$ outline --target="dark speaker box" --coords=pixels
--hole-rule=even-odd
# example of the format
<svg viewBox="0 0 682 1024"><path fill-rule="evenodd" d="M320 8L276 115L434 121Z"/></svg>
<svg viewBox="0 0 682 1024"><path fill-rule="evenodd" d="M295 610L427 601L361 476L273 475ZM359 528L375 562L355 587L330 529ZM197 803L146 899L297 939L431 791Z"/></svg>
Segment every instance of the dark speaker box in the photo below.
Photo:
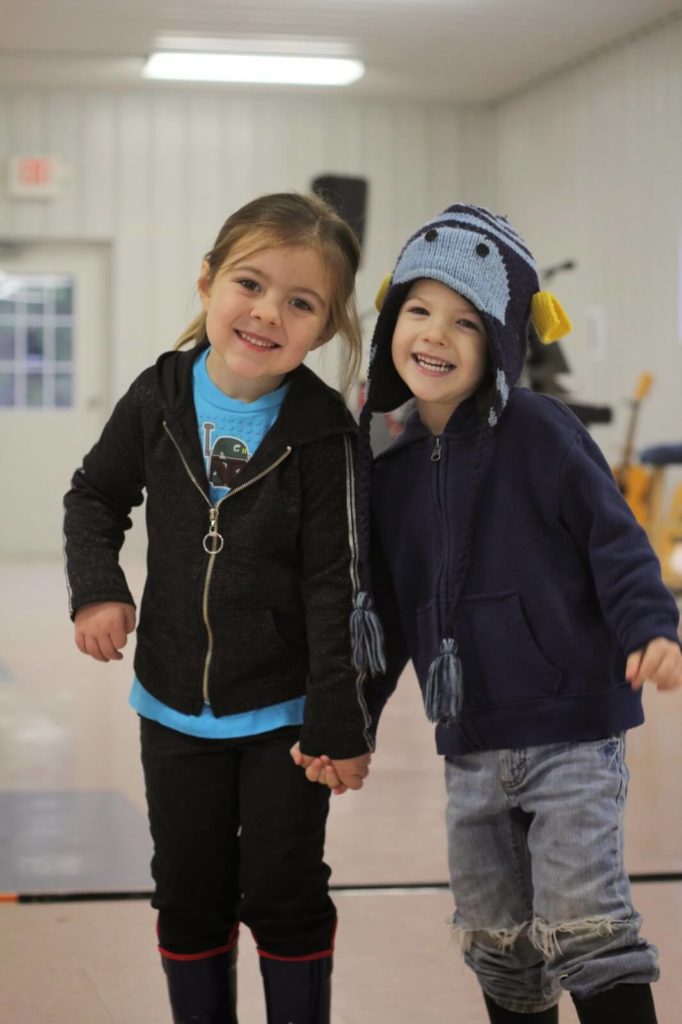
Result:
<svg viewBox="0 0 682 1024"><path fill-rule="evenodd" d="M354 231L362 249L364 234L368 186L366 179L357 177L352 177L328 174L316 177L312 183L312 191L323 198L344 218Z"/></svg>

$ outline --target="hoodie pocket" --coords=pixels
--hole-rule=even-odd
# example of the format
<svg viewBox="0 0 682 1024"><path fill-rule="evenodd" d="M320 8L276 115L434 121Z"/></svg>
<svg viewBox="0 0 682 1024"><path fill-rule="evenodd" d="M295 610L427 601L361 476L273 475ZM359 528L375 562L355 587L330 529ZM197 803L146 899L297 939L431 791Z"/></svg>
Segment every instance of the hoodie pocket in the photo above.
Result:
<svg viewBox="0 0 682 1024"><path fill-rule="evenodd" d="M307 653L305 636L299 619L278 614L268 608L258 607L232 606L221 618L218 641L215 648L220 651L220 660L228 678L234 681L251 678L261 673L285 673L305 661Z"/></svg>
<svg viewBox="0 0 682 1024"><path fill-rule="evenodd" d="M462 601L456 617L456 635L463 673L465 707L478 708L551 696L558 691L562 676L558 668L550 662L536 642L525 614L518 591L506 591L469 596ZM449 607L438 609L434 603L418 611L419 646L420 656L419 676L424 684L430 662L438 653L443 628L449 618Z"/></svg>

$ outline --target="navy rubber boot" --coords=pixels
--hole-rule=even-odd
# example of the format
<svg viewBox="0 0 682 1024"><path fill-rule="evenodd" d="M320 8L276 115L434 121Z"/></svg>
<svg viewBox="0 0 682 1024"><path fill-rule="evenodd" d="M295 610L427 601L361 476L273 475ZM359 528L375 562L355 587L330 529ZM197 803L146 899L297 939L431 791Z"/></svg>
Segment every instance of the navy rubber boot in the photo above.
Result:
<svg viewBox="0 0 682 1024"><path fill-rule="evenodd" d="M270 959L261 955L260 966L264 988L267 1018L267 1024L330 1024L332 957L326 957L319 959L298 961Z"/></svg>
<svg viewBox="0 0 682 1024"><path fill-rule="evenodd" d="M177 960L162 956L162 964L166 974L174 1024L238 1024L237 1011L237 949L202 959Z"/></svg>

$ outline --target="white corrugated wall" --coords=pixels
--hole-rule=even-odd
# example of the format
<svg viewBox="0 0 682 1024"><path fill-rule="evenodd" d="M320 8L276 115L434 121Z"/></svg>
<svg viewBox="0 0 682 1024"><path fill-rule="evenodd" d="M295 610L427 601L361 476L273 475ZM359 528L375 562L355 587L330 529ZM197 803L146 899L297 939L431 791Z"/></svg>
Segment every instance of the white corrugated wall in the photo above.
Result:
<svg viewBox="0 0 682 1024"><path fill-rule="evenodd" d="M171 344L194 313L193 287L202 254L209 248L224 218L244 202L263 192L286 189L306 190L315 176L326 173L367 177L369 184L366 248L359 283L359 308L370 311L377 287L390 267L406 234L457 196L462 189L463 115L452 107L398 102L286 97L210 91L58 92L39 90L0 93L0 158L23 153L50 153L70 164L74 174L58 198L41 201L15 200L0 190L0 238L106 240L112 244L112 398L122 391L138 370Z"/></svg>
<svg viewBox="0 0 682 1024"><path fill-rule="evenodd" d="M544 268L573 258L577 269L557 275L551 285L573 315L575 332L563 347L575 375L566 379L581 400L613 406L614 424L593 431L612 462L617 460L623 443L631 396L641 373L648 370L655 376L651 393L642 405L638 445L682 440L682 326L679 321L681 277L682 211L682 25L681 21L617 47L502 104L496 111L498 204L526 235ZM604 351L599 351L600 329L601 321Z"/></svg>

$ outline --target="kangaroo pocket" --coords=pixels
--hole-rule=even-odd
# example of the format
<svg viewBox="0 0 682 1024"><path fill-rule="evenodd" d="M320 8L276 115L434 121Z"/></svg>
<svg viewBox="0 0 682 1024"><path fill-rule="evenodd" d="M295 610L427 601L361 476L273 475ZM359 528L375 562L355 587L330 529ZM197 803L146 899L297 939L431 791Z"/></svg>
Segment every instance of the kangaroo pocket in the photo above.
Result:
<svg viewBox="0 0 682 1024"><path fill-rule="evenodd" d="M273 612L271 608L240 606L228 608L221 616L220 620L211 622L216 654L216 666L225 679L233 683L275 671L278 676L288 676L291 671L298 672L306 662L307 646L301 618Z"/></svg>
<svg viewBox="0 0 682 1024"><path fill-rule="evenodd" d="M461 604L457 613L456 635L463 672L465 706L475 708L534 699L556 694L561 682L561 672L549 661L536 642L524 613L519 594L515 590L467 597ZM439 609L432 603L418 611L419 648L418 674L421 680L425 681L429 663L437 655L443 630L448 622L450 609L446 606Z"/></svg>

